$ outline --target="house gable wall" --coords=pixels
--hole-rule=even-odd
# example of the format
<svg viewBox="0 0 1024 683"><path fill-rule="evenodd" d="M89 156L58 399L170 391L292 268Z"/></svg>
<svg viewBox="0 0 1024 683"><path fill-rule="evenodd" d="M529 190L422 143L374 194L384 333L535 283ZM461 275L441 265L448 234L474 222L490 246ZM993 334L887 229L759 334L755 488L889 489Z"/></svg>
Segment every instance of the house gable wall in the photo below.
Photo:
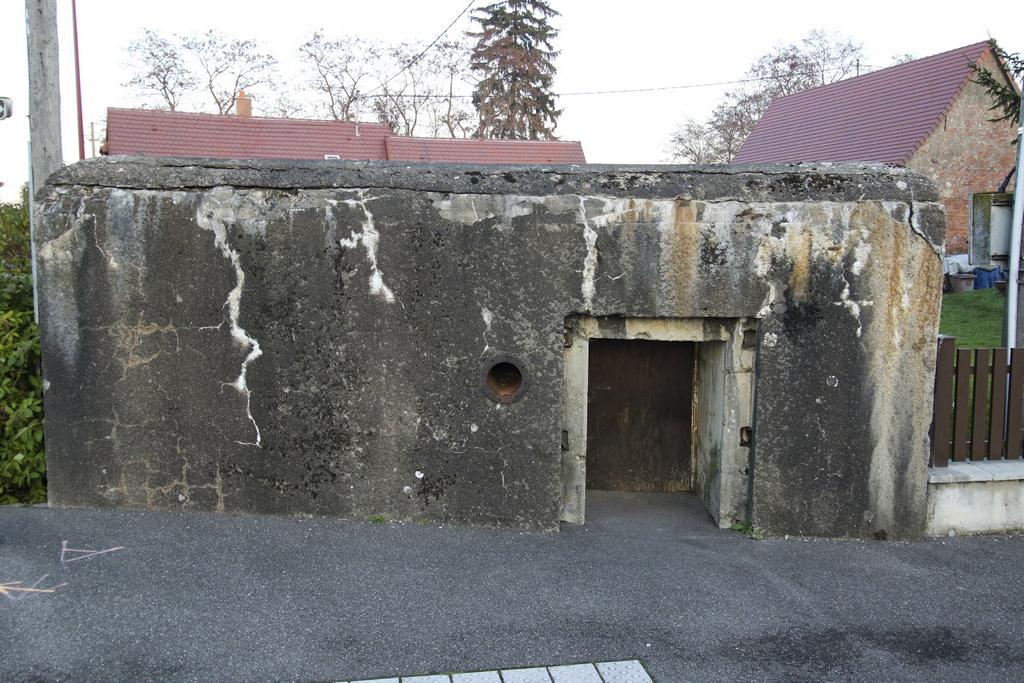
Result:
<svg viewBox="0 0 1024 683"><path fill-rule="evenodd" d="M1008 122L991 122L996 113L990 110L992 100L981 85L969 81L953 103L948 113L933 132L907 162L907 166L932 180L939 192L947 214L947 237L946 246L948 254L964 254L968 251L969 199L973 193L995 191L1016 162L1015 148L1011 144L1016 132ZM981 66L998 74L998 67L989 51L979 62Z"/></svg>

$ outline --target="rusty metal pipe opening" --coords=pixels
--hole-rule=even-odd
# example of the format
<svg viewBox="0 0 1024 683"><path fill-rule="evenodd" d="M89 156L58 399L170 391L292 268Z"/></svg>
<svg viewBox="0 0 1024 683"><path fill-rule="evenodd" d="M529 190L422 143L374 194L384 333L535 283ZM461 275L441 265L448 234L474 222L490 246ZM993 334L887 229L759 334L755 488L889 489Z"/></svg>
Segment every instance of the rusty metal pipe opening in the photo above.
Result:
<svg viewBox="0 0 1024 683"><path fill-rule="evenodd" d="M516 400L524 394L529 384L529 376L519 359L509 355L500 355L492 358L483 366L481 380L481 388L487 397L499 403L510 403Z"/></svg>

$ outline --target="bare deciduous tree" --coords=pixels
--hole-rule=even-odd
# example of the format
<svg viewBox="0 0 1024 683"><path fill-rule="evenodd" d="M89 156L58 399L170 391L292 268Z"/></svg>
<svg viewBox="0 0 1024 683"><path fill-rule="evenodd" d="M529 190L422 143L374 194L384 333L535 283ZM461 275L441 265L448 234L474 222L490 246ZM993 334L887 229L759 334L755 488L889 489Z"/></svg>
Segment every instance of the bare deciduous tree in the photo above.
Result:
<svg viewBox="0 0 1024 683"><path fill-rule="evenodd" d="M436 44L430 62L430 68L435 77L437 96L428 100L430 133L434 137L448 136L453 137L468 137L475 129L474 115L465 98L460 96L469 86L470 49L465 43L458 41L449 41Z"/></svg>
<svg viewBox="0 0 1024 683"><path fill-rule="evenodd" d="M273 83L276 61L271 55L261 52L256 41L227 39L212 31L200 36L165 38L155 31L145 29L142 38L129 44L127 49L134 68L133 76L124 86L139 90L151 102L154 95L171 111L178 110L185 100L195 102L201 110L206 108L201 105L203 92L210 96L216 114L226 114L232 111L234 100L239 91Z"/></svg>
<svg viewBox="0 0 1024 683"><path fill-rule="evenodd" d="M195 91L199 81L190 70L182 53L180 41L173 42L163 37L156 31L144 29L143 37L130 43L126 49L134 70L132 78L122 85L140 91L149 103L154 95L169 111L176 111L181 104L184 97Z"/></svg>
<svg viewBox="0 0 1024 683"><path fill-rule="evenodd" d="M437 42L428 48L413 43L387 46L355 37L328 38L321 29L298 49L307 79L301 91L289 89L264 98L263 112L280 117L318 116L350 122L372 117L389 124L398 134L465 137L475 129L469 103L470 48L462 41ZM127 85L158 106L178 111L184 101L194 105L205 99L219 115L231 113L237 93L275 84L275 58L264 52L254 41L234 40L211 31L201 35L164 37L149 29L127 48L136 70Z"/></svg>
<svg viewBox="0 0 1024 683"><path fill-rule="evenodd" d="M272 56L260 51L258 42L248 40L228 40L211 30L201 37L193 36L182 40L182 47L193 57L200 67L202 87L212 99L219 115L231 113L235 98L241 90L249 90L260 85L272 85L277 60Z"/></svg>
<svg viewBox="0 0 1024 683"><path fill-rule="evenodd" d="M463 137L469 133L471 114L465 103L468 90L469 48L458 41L440 42L427 49L417 44L382 45L350 36L337 39L327 39L322 31L318 31L300 49L311 88L318 94L321 112L335 120L352 121L370 115L392 127L397 134Z"/></svg>
<svg viewBox="0 0 1024 683"><path fill-rule="evenodd" d="M339 121L356 121L360 117L363 92L369 90L374 67L379 58L380 48L376 43L350 36L335 40L326 39L321 31L316 31L312 38L299 48L309 80L309 86L325 98L323 105L327 116Z"/></svg>
<svg viewBox="0 0 1024 683"><path fill-rule="evenodd" d="M683 125L681 124L671 138L669 148L674 160L697 164L713 164L724 163L728 160L723 157L718 143L717 132L708 124L700 124L688 117Z"/></svg>
<svg viewBox="0 0 1024 683"><path fill-rule="evenodd" d="M273 99L269 104L262 108L266 115L278 118L311 118L313 114L304 96L300 93L292 91L278 91Z"/></svg>
<svg viewBox="0 0 1024 683"><path fill-rule="evenodd" d="M466 105L464 92L468 91L469 49L465 44L457 42L443 42L435 45L428 51L415 44L404 44L391 47L383 52L384 57L377 75L378 85L373 92L373 107L380 121L390 124L395 133L403 135L426 134L433 137L445 136L464 137L470 133L472 114Z"/></svg>
<svg viewBox="0 0 1024 683"><path fill-rule="evenodd" d="M418 59L423 47L413 44L401 44L388 47L382 51L375 76L377 82L372 102L372 107L379 121L389 124L395 133L401 135L413 135L419 124L421 110L425 109L430 95L430 74L427 60Z"/></svg>
<svg viewBox="0 0 1024 683"><path fill-rule="evenodd" d="M706 123L689 129L687 125L680 126L669 142L669 150L674 160L690 159L691 148L704 142L690 140L687 132L712 135L717 163L728 163L740 148L760 118L774 99L856 75L863 59L862 45L832 33L814 30L798 44L779 45L755 61L745 75L750 82L726 94L723 101L715 108Z"/></svg>
<svg viewBox="0 0 1024 683"><path fill-rule="evenodd" d="M837 81L857 75L857 70L863 57L863 43L855 43L849 38L843 38L836 33L815 29L810 32L806 38L802 39L802 55L806 64L804 68L814 76L812 87Z"/></svg>

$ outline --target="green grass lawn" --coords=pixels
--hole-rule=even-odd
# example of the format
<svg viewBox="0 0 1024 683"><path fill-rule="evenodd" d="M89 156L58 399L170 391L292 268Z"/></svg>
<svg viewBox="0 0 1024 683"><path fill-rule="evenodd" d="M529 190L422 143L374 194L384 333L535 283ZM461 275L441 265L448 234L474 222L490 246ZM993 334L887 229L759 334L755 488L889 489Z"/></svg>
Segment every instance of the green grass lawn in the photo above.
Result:
<svg viewBox="0 0 1024 683"><path fill-rule="evenodd" d="M1003 319L1006 297L995 288L948 294L943 296L939 333L956 337L956 347L961 348L996 348L1002 346Z"/></svg>

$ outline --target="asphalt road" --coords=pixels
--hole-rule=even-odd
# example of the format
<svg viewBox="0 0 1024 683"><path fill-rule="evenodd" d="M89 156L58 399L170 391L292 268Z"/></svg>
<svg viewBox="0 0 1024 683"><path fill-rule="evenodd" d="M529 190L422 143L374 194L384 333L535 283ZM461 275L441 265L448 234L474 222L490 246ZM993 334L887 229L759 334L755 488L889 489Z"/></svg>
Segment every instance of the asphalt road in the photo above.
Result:
<svg viewBox="0 0 1024 683"><path fill-rule="evenodd" d="M721 681L1024 681L1024 536L959 538L913 543L777 540L753 541L736 532L717 530L698 503L686 495L588 493L588 524L554 533L213 514L0 507L0 682L242 683L308 682L640 659L658 683Z"/></svg>

